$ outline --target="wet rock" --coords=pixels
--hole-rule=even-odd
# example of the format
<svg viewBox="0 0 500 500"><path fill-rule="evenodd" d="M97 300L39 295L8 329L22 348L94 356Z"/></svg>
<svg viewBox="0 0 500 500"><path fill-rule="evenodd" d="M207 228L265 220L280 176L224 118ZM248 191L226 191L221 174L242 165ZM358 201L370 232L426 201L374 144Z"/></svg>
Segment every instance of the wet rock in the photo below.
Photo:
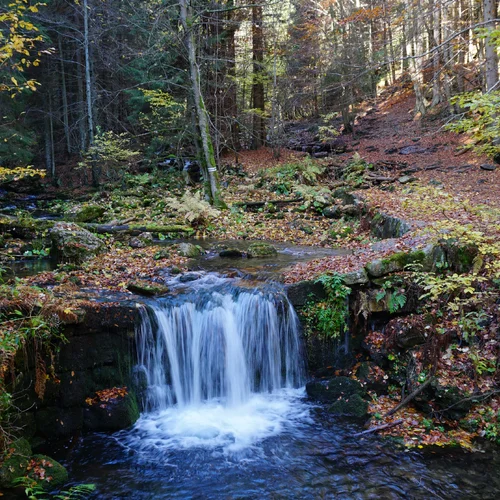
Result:
<svg viewBox="0 0 500 500"><path fill-rule="evenodd" d="M80 263L102 252L105 247L102 241L90 232L73 223L57 222L50 231L50 235L52 243L52 251L60 261Z"/></svg>
<svg viewBox="0 0 500 500"><path fill-rule="evenodd" d="M200 256L202 253L202 249L200 246L192 244L192 243L183 242L178 245L177 248L179 255L190 258L194 258Z"/></svg>
<svg viewBox="0 0 500 500"><path fill-rule="evenodd" d="M258 242L256 243L252 243L248 248L247 252L249 258L267 257L276 256L277 252L276 248L270 244L262 242Z"/></svg>
<svg viewBox="0 0 500 500"><path fill-rule="evenodd" d="M495 171L497 167L495 166L497 165L489 164L483 164L479 167L483 170L488 171Z"/></svg>
<svg viewBox="0 0 500 500"><path fill-rule="evenodd" d="M348 189L344 188L337 188L333 193L333 197L337 199L340 199L344 205L350 205L355 204L356 199L354 195L350 193Z"/></svg>
<svg viewBox="0 0 500 500"><path fill-rule="evenodd" d="M314 281L302 281L297 283L291 284L286 286L286 290L288 298L294 307L303 307L311 300L315 301L323 300L326 296L323 285Z"/></svg>
<svg viewBox="0 0 500 500"><path fill-rule="evenodd" d="M101 403L97 402L84 409L83 424L85 429L93 431L115 431L131 427L139 419L139 411L137 403L133 394L128 394L123 397L114 398Z"/></svg>
<svg viewBox="0 0 500 500"><path fill-rule="evenodd" d="M183 274L179 277L179 281L183 283L192 282L197 280L201 278L203 274L196 272L188 272Z"/></svg>
<svg viewBox="0 0 500 500"><path fill-rule="evenodd" d="M361 419L367 417L369 404L359 394L355 394L349 397L341 397L328 408L328 412L337 416L357 418Z"/></svg>
<svg viewBox="0 0 500 500"><path fill-rule="evenodd" d="M140 295L147 296L156 296L168 294L169 290L167 286L157 283L145 280L136 280L127 284L127 289L133 293Z"/></svg>
<svg viewBox="0 0 500 500"><path fill-rule="evenodd" d="M306 391L309 397L321 402L333 402L341 397L348 398L353 396L356 394L361 396L365 394L365 390L360 383L347 377L338 376L325 380L315 380L306 384Z"/></svg>
<svg viewBox="0 0 500 500"><path fill-rule="evenodd" d="M223 250L219 252L219 256L222 258L242 258L243 256L243 252L238 249L234 248L229 248Z"/></svg>
<svg viewBox="0 0 500 500"><path fill-rule="evenodd" d="M360 215L361 211L359 206L355 204L350 204L342 207L341 210L343 215L349 217L357 217Z"/></svg>
<svg viewBox="0 0 500 500"><path fill-rule="evenodd" d="M411 230L409 224L405 221L396 217L393 217L380 212L375 216L370 223L370 228L373 235L381 239L394 238L399 238Z"/></svg>

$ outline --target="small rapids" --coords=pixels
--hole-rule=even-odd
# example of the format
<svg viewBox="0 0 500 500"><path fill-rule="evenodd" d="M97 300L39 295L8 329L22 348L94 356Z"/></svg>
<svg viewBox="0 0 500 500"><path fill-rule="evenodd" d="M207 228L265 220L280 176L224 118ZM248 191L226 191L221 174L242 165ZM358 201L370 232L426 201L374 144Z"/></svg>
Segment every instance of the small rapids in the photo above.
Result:
<svg viewBox="0 0 500 500"><path fill-rule="evenodd" d="M221 448L228 452L244 449L267 437L279 434L288 423L308 413L301 402L304 368L300 337L300 325L294 310L284 295L276 290L251 291L232 287L219 287L218 289L198 290L179 299L152 302L141 311L142 319L137 338L139 359L137 374L145 386L144 401L145 412L132 431L123 440L132 448L140 451L197 447Z"/></svg>

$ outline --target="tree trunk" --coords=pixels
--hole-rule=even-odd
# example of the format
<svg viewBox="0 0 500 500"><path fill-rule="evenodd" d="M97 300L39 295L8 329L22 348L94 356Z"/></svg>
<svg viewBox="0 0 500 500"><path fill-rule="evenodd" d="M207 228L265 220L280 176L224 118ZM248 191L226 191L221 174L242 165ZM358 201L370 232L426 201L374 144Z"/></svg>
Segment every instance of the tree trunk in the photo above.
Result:
<svg viewBox="0 0 500 500"><path fill-rule="evenodd" d="M60 61L61 73L61 88L63 111L63 117L64 131L66 142L66 148L68 153L71 154L71 143L69 125L69 121L68 102L67 93L66 76L65 69L63 48L62 41L62 37L59 33L58 38L58 44Z"/></svg>
<svg viewBox="0 0 500 500"><path fill-rule="evenodd" d="M498 58L496 46L489 37L485 42L486 76L485 74L486 91L490 91L496 87L498 80ZM483 0L484 22L491 21L496 18L497 10L497 0ZM489 29L493 29L494 25L491 24L486 27Z"/></svg>
<svg viewBox="0 0 500 500"><path fill-rule="evenodd" d="M220 189L214 150L209 127L209 120L202 93L201 92L199 67L196 58L194 34L192 29L193 17L188 6L188 0L179 0L180 12L180 18L185 36L185 41L188 53L188 57L192 90L195 105L197 120L202 141L203 153L202 170L205 186L205 194L209 202L215 206L224 207L225 205L220 194Z"/></svg>
<svg viewBox="0 0 500 500"><path fill-rule="evenodd" d="M264 119L265 105L263 73L264 48L263 31L263 14L261 5L252 6L252 38L253 60L253 74L252 97L253 119L253 141L252 145L253 149L257 149L265 144L265 123Z"/></svg>

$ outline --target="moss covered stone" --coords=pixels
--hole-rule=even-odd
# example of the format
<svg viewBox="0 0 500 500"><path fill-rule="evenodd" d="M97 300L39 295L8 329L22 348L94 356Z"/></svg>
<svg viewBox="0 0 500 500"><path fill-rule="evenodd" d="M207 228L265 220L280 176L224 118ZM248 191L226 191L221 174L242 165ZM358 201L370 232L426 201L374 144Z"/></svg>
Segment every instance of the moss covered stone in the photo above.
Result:
<svg viewBox="0 0 500 500"><path fill-rule="evenodd" d="M199 256L201 255L203 250L202 249L199 245L195 245L191 243L183 242L185 243L181 243L177 246L177 250L179 254L179 255L190 258L194 258Z"/></svg>
<svg viewBox="0 0 500 500"><path fill-rule="evenodd" d="M97 220L103 216L105 212L104 208L98 205L88 204L83 204L75 207L67 214L67 218L72 221L77 222L93 222Z"/></svg>
<svg viewBox="0 0 500 500"><path fill-rule="evenodd" d="M52 251L60 261L80 263L102 252L105 247L102 241L97 237L85 229L73 223L60 223L55 224L50 233L52 244Z"/></svg>
<svg viewBox="0 0 500 500"><path fill-rule="evenodd" d="M112 399L103 403L93 404L84 410L84 428L94 431L115 431L131 427L138 419L140 414L135 395L131 392L123 397Z"/></svg>
<svg viewBox="0 0 500 500"><path fill-rule="evenodd" d="M341 397L330 406L328 410L329 412L338 416L350 417L357 418L365 418L368 414L368 404L359 394L355 394L347 398Z"/></svg>
<svg viewBox="0 0 500 500"><path fill-rule="evenodd" d="M26 439L18 439L9 446L0 465L0 487L8 489L16 487L16 480L24 477L28 477L34 480L40 485L47 489L51 489L56 486L64 484L68 479L68 474L65 468L56 461L49 457L42 455L32 455L31 447Z"/></svg>
<svg viewBox="0 0 500 500"><path fill-rule="evenodd" d="M277 252L276 248L270 244L262 242L253 243L249 246L247 251L248 257L252 258L267 257L276 256Z"/></svg>
<svg viewBox="0 0 500 500"><path fill-rule="evenodd" d="M385 276L392 273L401 271L408 265L418 263L423 264L427 256L425 252L421 250L407 253L405 252L398 252L385 259L377 259L367 264L365 268L369 276L376 278L379 277Z"/></svg>
<svg viewBox="0 0 500 500"><path fill-rule="evenodd" d="M153 296L164 295L168 293L169 289L167 286L149 281L143 280L136 280L128 283L127 288L130 291L139 295L148 296Z"/></svg>
<svg viewBox="0 0 500 500"><path fill-rule="evenodd" d="M365 394L365 390L359 382L347 377L340 376L324 380L315 380L306 384L306 391L309 397L318 401L325 402L330 402L335 401L341 397L348 398L356 394L360 395L360 396Z"/></svg>

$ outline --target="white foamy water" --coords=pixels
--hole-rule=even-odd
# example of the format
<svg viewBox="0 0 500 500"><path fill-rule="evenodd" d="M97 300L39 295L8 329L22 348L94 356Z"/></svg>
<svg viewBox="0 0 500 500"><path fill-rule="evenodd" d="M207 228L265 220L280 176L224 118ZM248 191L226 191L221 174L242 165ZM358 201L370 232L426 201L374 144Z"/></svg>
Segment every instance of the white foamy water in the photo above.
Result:
<svg viewBox="0 0 500 500"><path fill-rule="evenodd" d="M146 411L126 438L127 444L137 450L152 450L185 449L194 447L221 448L228 453L253 446L265 438L279 434L291 423L303 417L307 411L300 401L303 394L304 373L298 319L293 308L282 293L233 289L199 290L174 301L155 301L142 310L142 320L137 339L139 356L138 375L143 379L146 389L143 398Z"/></svg>

